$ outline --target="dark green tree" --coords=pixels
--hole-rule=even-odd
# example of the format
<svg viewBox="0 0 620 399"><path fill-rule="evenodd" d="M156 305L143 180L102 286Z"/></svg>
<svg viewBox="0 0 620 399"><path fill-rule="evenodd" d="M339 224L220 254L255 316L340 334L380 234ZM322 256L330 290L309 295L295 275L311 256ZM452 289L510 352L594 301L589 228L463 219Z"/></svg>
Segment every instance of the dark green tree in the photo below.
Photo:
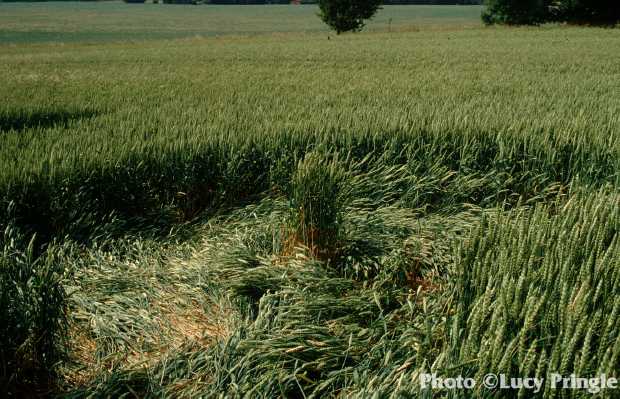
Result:
<svg viewBox="0 0 620 399"><path fill-rule="evenodd" d="M552 5L551 9L555 19L559 21L582 24L603 25L614 25L620 22L620 0L555 0Z"/></svg>
<svg viewBox="0 0 620 399"><path fill-rule="evenodd" d="M485 0L485 9L482 15L483 22L487 24L528 25L534 25L542 23L548 20L550 16L550 8L551 0Z"/></svg>
<svg viewBox="0 0 620 399"><path fill-rule="evenodd" d="M318 0L320 10L319 15L322 20L339 34L343 32L352 31L358 31L362 29L364 25L364 21L373 17L380 7L382 0Z"/></svg>

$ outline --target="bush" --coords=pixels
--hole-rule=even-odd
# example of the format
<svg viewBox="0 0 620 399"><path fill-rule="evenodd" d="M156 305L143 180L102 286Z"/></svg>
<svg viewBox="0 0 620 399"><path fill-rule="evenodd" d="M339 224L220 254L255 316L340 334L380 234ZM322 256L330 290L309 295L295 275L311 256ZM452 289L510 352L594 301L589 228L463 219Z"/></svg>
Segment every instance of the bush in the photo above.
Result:
<svg viewBox="0 0 620 399"><path fill-rule="evenodd" d="M559 0L552 6L552 11L556 20L582 24L607 25L614 25L620 22L620 5L617 0Z"/></svg>
<svg viewBox="0 0 620 399"><path fill-rule="evenodd" d="M486 9L483 11L482 18L483 22L488 25L493 24L522 25L535 25L546 21L549 17L549 0L485 0Z"/></svg>
<svg viewBox="0 0 620 399"><path fill-rule="evenodd" d="M364 20L372 18L379 8L382 2L381 0L318 0L320 11L319 15L322 20L339 34L348 31L358 31L362 29L364 25Z"/></svg>
<svg viewBox="0 0 620 399"><path fill-rule="evenodd" d="M563 22L596 25L614 25L620 22L620 6L616 0L485 0L486 8L482 15L482 19L485 24L534 25L546 22Z"/></svg>

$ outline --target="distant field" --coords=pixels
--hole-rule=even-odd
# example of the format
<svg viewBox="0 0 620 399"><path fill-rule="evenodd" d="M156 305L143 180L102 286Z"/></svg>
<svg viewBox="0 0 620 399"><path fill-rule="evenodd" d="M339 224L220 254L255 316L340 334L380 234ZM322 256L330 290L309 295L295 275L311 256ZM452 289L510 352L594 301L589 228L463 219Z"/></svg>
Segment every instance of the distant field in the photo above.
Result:
<svg viewBox="0 0 620 399"><path fill-rule="evenodd" d="M620 30L557 26L518 28L481 28L476 7L386 7L364 33L328 37L312 7L225 7L68 3L0 4L0 254L0 389L18 397L49 396L50 391L66 398L131 397L184 398L213 397L319 398L493 397L498 391L434 392L420 385L420 373L477 378L500 372L513 376L618 374L620 361ZM524 388L505 397L590 398L586 391L560 392L547 388L536 394Z"/></svg>
<svg viewBox="0 0 620 399"><path fill-rule="evenodd" d="M267 34L281 32L327 32L325 25L316 17L317 7L312 5L289 6L275 5L262 6L180 5L146 4L128 4L120 2L76 2L0 3L0 43L73 42L89 42L168 39L197 36L243 35ZM480 26L480 6L385 6L368 26L368 30L379 31L391 28L397 30L414 30L421 27L437 26L446 27Z"/></svg>

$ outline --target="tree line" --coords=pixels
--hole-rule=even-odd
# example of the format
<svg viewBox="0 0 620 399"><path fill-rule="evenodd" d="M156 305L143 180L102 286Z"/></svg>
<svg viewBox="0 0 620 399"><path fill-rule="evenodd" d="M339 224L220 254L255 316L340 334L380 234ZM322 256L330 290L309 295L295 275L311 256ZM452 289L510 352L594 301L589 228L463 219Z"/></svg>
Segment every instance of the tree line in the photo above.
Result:
<svg viewBox="0 0 620 399"><path fill-rule="evenodd" d="M620 0L484 0L485 7L481 16L484 24L529 25L535 25L550 22L560 22L591 25L603 25L612 26L620 23ZM372 18L382 4L388 4L381 0L318 0L321 19L338 33L361 30L366 20Z"/></svg>
<svg viewBox="0 0 620 399"><path fill-rule="evenodd" d="M550 22L564 22L577 24L598 25L614 25L620 22L620 0L485 0L486 7L482 15L483 21L487 24L534 25Z"/></svg>

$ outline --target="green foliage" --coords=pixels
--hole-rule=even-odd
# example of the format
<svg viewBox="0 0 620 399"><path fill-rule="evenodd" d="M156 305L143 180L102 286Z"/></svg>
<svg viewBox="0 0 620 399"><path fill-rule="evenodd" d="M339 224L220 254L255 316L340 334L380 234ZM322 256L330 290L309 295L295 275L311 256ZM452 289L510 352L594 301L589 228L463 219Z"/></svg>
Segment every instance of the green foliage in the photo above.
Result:
<svg viewBox="0 0 620 399"><path fill-rule="evenodd" d="M320 11L319 15L322 20L339 34L343 32L352 31L359 31L363 28L365 21L373 17L379 9L382 2L381 0L318 0Z"/></svg>
<svg viewBox="0 0 620 399"><path fill-rule="evenodd" d="M62 252L50 246L40 257L35 255L34 236L26 247L22 236L9 226L0 237L1 250L0 255L0 343L0 390L17 395L31 392L44 391L52 386L56 363L61 355L60 342L66 330L66 294L62 283L67 275L62 263Z"/></svg>
<svg viewBox="0 0 620 399"><path fill-rule="evenodd" d="M598 25L614 25L620 22L620 8L615 0L557 0L553 2L552 12L555 19L562 21L566 21L574 23Z"/></svg>
<svg viewBox="0 0 620 399"><path fill-rule="evenodd" d="M291 179L290 190L290 198L294 221L297 232L303 242L311 248L315 248L321 252L326 251L326 257L334 249L342 233L342 214L344 210L350 189L349 176L337 156L325 156L318 152L310 152L298 163L297 168Z"/></svg>
<svg viewBox="0 0 620 399"><path fill-rule="evenodd" d="M616 63L620 43L609 30L551 27L547 29L441 29L345 36L326 45L320 35L206 38L169 42L2 46L0 105L0 224L8 227L1 263L3 356L8 359L3 384L16 392L17 381L32 382L31 369L55 370L66 397L423 397L417 377L425 371L474 375L499 370L540 375L553 370L591 374L618 370L618 197L620 152ZM58 361L58 334L66 335L67 360ZM40 234L29 250L21 238L35 232ZM73 272L71 280L60 278L66 268ZM67 331L60 321L69 308ZM584 392L562 392L569 398Z"/></svg>
<svg viewBox="0 0 620 399"><path fill-rule="evenodd" d="M544 378L552 373L582 376L606 374L613 375L620 367L619 347L620 327L616 315L620 308L620 302L617 295L620 291L619 265L620 245L620 203L618 195L601 192L588 197L579 195L566 202L556 203L557 208L538 205L534 210L520 211L485 219L460 251L451 278L457 308L450 331L451 358L445 362L444 367L461 364L460 373L481 379L486 373L495 373ZM553 397L554 391L548 386L536 397Z"/></svg>
<svg viewBox="0 0 620 399"><path fill-rule="evenodd" d="M482 17L483 22L488 25L493 24L522 25L534 25L539 24L548 20L550 15L549 10L550 0L486 0L484 4L486 6L483 12Z"/></svg>
<svg viewBox="0 0 620 399"><path fill-rule="evenodd" d="M80 53L78 63L54 59L52 55L27 46L6 47L6 71L16 69L24 56L33 60L29 74L4 74L0 142L0 201L15 203L16 223L29 234L36 233L42 242L64 234L85 241L107 229L119 232L156 226L165 233L177 223L191 220L204 211L239 205L270 189L285 190L297 160L318 146L351 156L357 162L372 152L383 154L386 165L407 165L415 172L415 189L408 192L409 207L437 208L449 202L456 206L465 202L483 205L521 195L530 196L552 182L567 184L576 178L592 184L615 183L619 177L618 120L612 111L619 99L616 91L606 89L614 52L603 52L602 42L614 50L619 45L601 32L566 29L514 36L511 32L474 30L454 42L447 31L391 35L395 47L385 47L383 35L369 35L360 54L353 45L354 37L336 41L326 51L320 43L295 37L285 41L278 38L245 41L237 39L180 42L176 47L125 44L136 51L133 55L112 44L101 49L112 66L106 70L98 61L102 54ZM52 61L71 72L75 83L58 87L45 68ZM171 74L134 57L158 54L180 73ZM468 67L481 58L489 60L488 76L481 80L478 69ZM573 58L573 46L592 49L595 58ZM454 55L447 65L431 40L437 40ZM489 55L510 46L516 51L491 60ZM295 74L301 63L313 70L301 79ZM265 63L284 54L285 60L270 70ZM518 64L522 68L519 74L508 76L501 72ZM70 45L57 51L69 55L83 46ZM199 68L204 56L212 60L209 71ZM558 104L551 113L546 104ZM92 86L100 95L82 88ZM5 215L0 215L0 225L5 225ZM239 62L240 52L249 55Z"/></svg>
<svg viewBox="0 0 620 399"><path fill-rule="evenodd" d="M485 24L532 25L554 21L593 25L605 25L612 26L620 22L620 8L615 0L485 0L486 7L482 15L482 19Z"/></svg>
<svg viewBox="0 0 620 399"><path fill-rule="evenodd" d="M94 277L91 270L83 270L92 292L128 285L127 290L117 290L104 306L114 313L103 326L122 326L130 315L138 325L148 325L128 308L113 307L114 302L128 306L131 292L144 290L152 299L151 278L140 278L161 269L161 278L188 282L174 284L179 287L197 287L207 282L221 289L203 291L230 316L228 336L205 347L194 343L172 349L158 362L103 371L96 383L76 393L77 397L134 394L159 397L244 396L366 397L372 393L389 398L422 393L417 378L420 372L459 373L480 378L485 372L503 372L543 377L552 372L613 375L618 366L617 345L620 329L615 314L619 310L617 297L620 211L617 192L603 190L559 196L547 205L517 208L509 212L472 210L451 216L420 217L391 206L366 211L362 220L354 206L342 212L342 223L365 224L365 228L387 251L376 260L380 273L360 277L363 284L339 273L341 263L325 263L312 257L302 248L283 257L282 224L288 216L286 201L266 200L215 220L190 257L172 261L170 268L149 266L148 254L140 250L129 256L128 266L139 258L141 263L129 273L120 264ZM360 246L362 254L373 257L374 245ZM121 329L116 335L129 338L129 342L140 342ZM201 289L185 291L199 301ZM546 390L535 397L553 397L554 390ZM101 284L126 275L115 284ZM568 397L583 397L578 389ZM408 280L412 272L420 280ZM531 398L533 394L524 390L521 394ZM134 333L152 335L148 330Z"/></svg>

